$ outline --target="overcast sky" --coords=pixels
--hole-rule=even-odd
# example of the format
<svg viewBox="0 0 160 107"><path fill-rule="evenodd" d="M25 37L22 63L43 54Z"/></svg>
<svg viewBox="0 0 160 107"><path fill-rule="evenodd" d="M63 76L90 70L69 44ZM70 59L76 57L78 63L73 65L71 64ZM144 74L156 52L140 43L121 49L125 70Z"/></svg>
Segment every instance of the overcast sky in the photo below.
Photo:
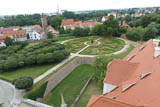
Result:
<svg viewBox="0 0 160 107"><path fill-rule="evenodd" d="M156 6L160 6L160 0L1 0L0 11L0 15L6 15L21 14L43 13L57 12L57 5L59 6L60 10L66 9L70 11L87 10L107 9L127 8L140 7L147 7Z"/></svg>

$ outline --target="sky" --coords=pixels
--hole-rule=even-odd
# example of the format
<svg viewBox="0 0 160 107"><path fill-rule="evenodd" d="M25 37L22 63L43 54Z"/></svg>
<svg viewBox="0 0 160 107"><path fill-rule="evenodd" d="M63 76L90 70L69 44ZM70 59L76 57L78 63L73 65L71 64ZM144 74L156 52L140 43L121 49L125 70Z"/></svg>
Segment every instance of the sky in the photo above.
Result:
<svg viewBox="0 0 160 107"><path fill-rule="evenodd" d="M8 15L21 14L25 14L42 13L49 13L56 12L57 10L57 6L59 6L59 9L62 10L74 11L89 10L94 10L111 9L129 8L140 7L145 7L160 6L160 0L1 0L0 13L0 15Z"/></svg>

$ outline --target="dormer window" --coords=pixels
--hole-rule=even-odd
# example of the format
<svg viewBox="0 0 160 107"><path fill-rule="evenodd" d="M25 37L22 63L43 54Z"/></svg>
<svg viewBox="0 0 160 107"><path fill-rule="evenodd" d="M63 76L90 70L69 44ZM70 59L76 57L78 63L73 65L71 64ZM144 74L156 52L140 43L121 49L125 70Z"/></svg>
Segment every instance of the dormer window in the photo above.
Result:
<svg viewBox="0 0 160 107"><path fill-rule="evenodd" d="M124 92L136 84L136 82L126 85L122 86L122 92Z"/></svg>
<svg viewBox="0 0 160 107"><path fill-rule="evenodd" d="M140 76L140 80L146 77L151 74L153 73L151 72L147 72L149 73L141 74Z"/></svg>

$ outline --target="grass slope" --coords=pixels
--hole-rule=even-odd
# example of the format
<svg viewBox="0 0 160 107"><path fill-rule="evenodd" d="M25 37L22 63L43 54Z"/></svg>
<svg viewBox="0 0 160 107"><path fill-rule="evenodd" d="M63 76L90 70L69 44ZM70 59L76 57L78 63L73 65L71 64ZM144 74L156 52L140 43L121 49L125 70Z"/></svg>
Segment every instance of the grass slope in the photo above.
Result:
<svg viewBox="0 0 160 107"><path fill-rule="evenodd" d="M66 102L68 107L70 107L73 102L77 96L78 94L79 96L80 91L84 85L87 81L91 74L91 72L93 69L94 68L90 65L84 64L79 66L75 69L74 69L72 73L61 82L57 87L53 89L49 96L46 98L45 103L50 104L48 105L53 105L55 107L60 107L61 103L61 93L63 93L65 101Z"/></svg>
<svg viewBox="0 0 160 107"><path fill-rule="evenodd" d="M87 88L84 93L81 97L79 101L76 106L77 107L86 107L86 105L87 105L89 100L92 95L98 95L102 94L102 89L101 89L96 81L91 81L91 82ZM130 53L134 48L133 44L132 46L131 44L127 51L121 54L117 55L114 56L115 59L122 59Z"/></svg>
<svg viewBox="0 0 160 107"><path fill-rule="evenodd" d="M2 73L1 75L8 77L12 79L16 79L20 77L27 76L32 76L30 77L35 78L42 74L57 64L50 64L48 65L34 66L30 67L26 67L19 69L13 71L7 72Z"/></svg>

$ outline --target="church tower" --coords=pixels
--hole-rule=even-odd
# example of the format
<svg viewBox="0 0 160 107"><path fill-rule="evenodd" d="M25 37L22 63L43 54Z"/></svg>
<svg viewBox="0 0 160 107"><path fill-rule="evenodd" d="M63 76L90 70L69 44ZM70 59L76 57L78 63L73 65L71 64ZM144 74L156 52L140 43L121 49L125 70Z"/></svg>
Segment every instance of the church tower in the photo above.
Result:
<svg viewBox="0 0 160 107"><path fill-rule="evenodd" d="M47 21L47 15L46 17L43 13L41 17L41 22L44 33L45 31L45 34L48 26Z"/></svg>

